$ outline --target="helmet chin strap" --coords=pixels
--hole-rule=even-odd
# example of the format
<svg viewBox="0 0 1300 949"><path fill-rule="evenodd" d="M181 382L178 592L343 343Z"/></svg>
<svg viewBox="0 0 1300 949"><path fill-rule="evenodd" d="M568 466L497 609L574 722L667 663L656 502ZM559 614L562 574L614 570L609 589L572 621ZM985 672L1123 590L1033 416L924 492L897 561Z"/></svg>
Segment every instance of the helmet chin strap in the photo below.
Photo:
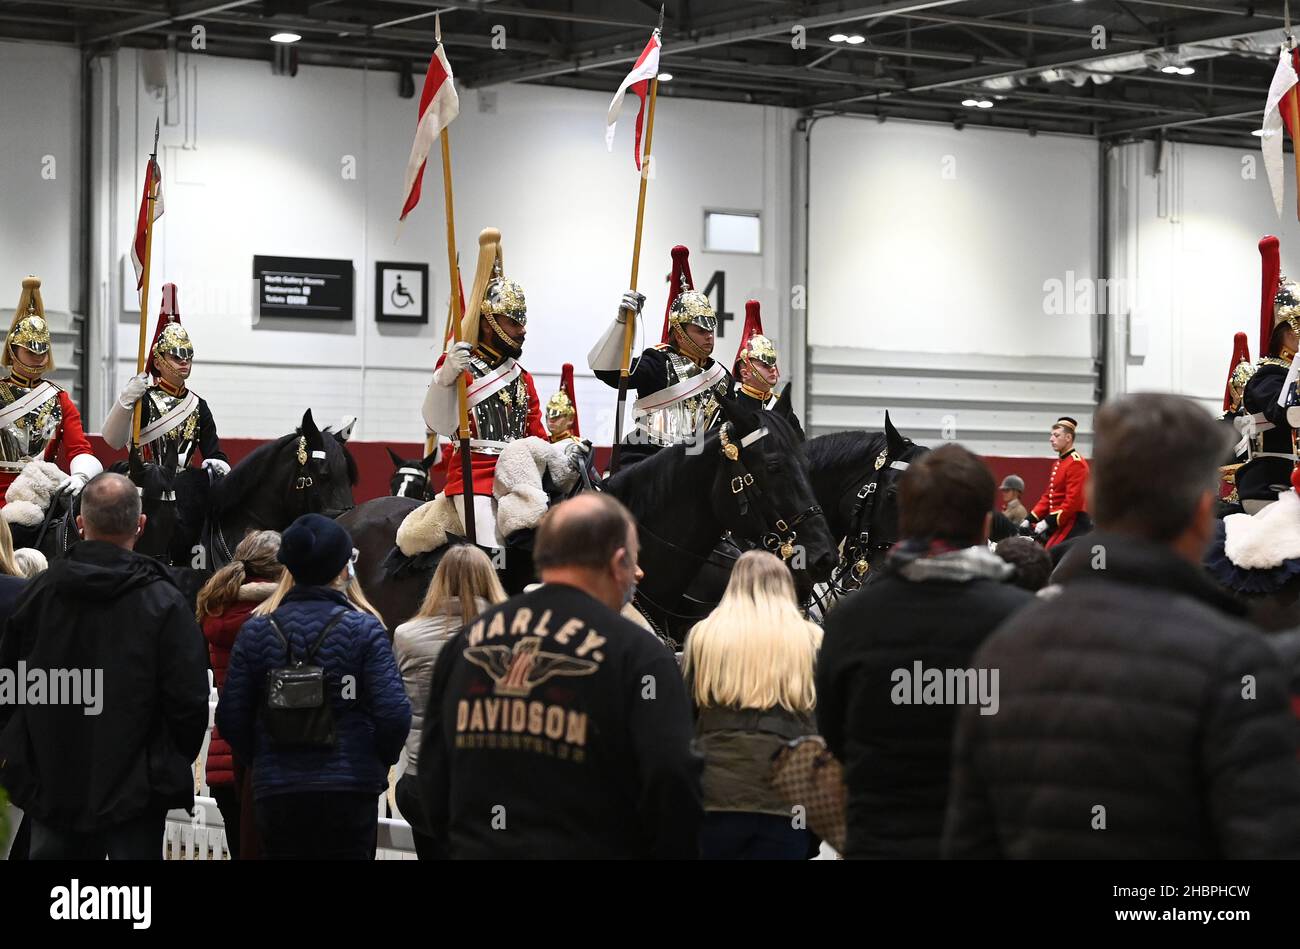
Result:
<svg viewBox="0 0 1300 949"><path fill-rule="evenodd" d="M675 342L679 351L698 365L702 366L711 357L702 348L691 339L682 325L674 324L672 329Z"/></svg>
<svg viewBox="0 0 1300 949"><path fill-rule="evenodd" d="M492 348L499 349L506 357L518 359L523 351L521 345L504 332L493 316L489 313L483 313L482 317L487 324L493 337Z"/></svg>

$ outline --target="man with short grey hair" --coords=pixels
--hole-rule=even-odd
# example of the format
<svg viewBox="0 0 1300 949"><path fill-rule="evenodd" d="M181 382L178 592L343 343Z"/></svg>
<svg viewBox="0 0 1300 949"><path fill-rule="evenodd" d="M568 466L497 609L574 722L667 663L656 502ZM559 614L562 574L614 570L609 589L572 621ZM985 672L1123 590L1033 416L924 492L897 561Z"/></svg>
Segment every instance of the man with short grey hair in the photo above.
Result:
<svg viewBox="0 0 1300 949"><path fill-rule="evenodd" d="M165 812L194 807L192 763L200 750L209 715L206 646L191 608L161 563L132 550L146 522L134 484L119 474L103 473L91 480L82 493L78 526L85 538L31 582L0 636L0 684L45 681L40 696L29 689L18 703L0 688L0 778L11 798L32 820L31 859L161 859Z"/></svg>
<svg viewBox="0 0 1300 949"><path fill-rule="evenodd" d="M950 857L1206 859L1300 857L1300 766L1285 674L1262 634L1242 621L1243 608L1211 582L1200 563L1213 531L1219 462L1228 445L1222 426L1197 404L1180 396L1150 393L1127 396L1103 406L1096 416L1090 507L1099 529L1074 545L1053 575L1062 593L1013 615L975 654L974 665L1000 671L1000 707L994 716L965 709L958 727L943 852Z"/></svg>
<svg viewBox="0 0 1300 949"><path fill-rule="evenodd" d="M701 760L692 752L693 729L688 699L674 655L659 641L616 612L631 598L638 573L637 524L613 495L587 492L551 508L540 522L532 551L543 585L487 610L442 649L432 674L417 772L430 833L442 852L460 859L542 858L546 859L696 858L702 817Z"/></svg>

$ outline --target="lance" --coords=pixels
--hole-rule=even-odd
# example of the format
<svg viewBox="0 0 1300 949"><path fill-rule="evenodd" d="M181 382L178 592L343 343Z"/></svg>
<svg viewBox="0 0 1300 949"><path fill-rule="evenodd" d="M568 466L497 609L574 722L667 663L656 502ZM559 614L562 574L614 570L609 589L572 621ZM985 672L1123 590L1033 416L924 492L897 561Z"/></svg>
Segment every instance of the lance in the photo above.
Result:
<svg viewBox="0 0 1300 949"><path fill-rule="evenodd" d="M462 341L462 313L459 289L460 285L456 247L451 160L448 128L444 126L440 132L445 204L446 238L451 291L451 319L453 344ZM477 542L474 506L474 489L472 477L472 461L470 451L470 430L465 373L461 373L457 382L459 413L459 443L463 488L464 528L471 543ZM441 44L440 14L435 19L435 42Z"/></svg>
<svg viewBox="0 0 1300 949"><path fill-rule="evenodd" d="M629 286L631 291L636 292L638 282L640 257L657 96L658 78L656 74L650 86L644 153L641 169L633 251ZM627 313L623 347L621 358L614 438L610 462L611 474L617 470L622 444L622 435L629 382L629 369L635 330L635 313ZM661 4L658 26L654 35L661 40L664 20L664 8Z"/></svg>
<svg viewBox="0 0 1300 949"><path fill-rule="evenodd" d="M140 291L140 314L138 338L137 375L144 372L146 361L146 345L148 314L147 308L150 276L151 252L154 212L160 177L157 173L156 157L160 128L160 120L156 119L154 141L146 172L150 178L145 226L145 250L142 265L142 281ZM133 451L138 449L142 414L142 400L138 400L134 406L131 447Z"/></svg>

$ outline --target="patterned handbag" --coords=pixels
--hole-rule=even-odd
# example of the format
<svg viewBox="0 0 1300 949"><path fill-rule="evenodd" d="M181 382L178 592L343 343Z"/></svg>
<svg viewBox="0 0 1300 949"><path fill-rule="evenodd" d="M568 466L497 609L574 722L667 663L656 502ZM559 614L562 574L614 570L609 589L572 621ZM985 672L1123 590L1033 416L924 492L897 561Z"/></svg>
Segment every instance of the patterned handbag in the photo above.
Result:
<svg viewBox="0 0 1300 949"><path fill-rule="evenodd" d="M808 828L838 852L843 854L846 840L846 815L847 795L841 764L829 750L822 736L808 735L785 744L774 753L769 782L789 806L804 808Z"/></svg>

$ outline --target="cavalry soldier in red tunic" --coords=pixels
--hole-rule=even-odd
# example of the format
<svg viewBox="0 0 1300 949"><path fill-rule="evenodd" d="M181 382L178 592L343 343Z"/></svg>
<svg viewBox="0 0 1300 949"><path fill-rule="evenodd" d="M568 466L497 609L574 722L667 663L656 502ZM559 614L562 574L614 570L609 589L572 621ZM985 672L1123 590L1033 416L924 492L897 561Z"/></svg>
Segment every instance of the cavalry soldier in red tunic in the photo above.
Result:
<svg viewBox="0 0 1300 949"><path fill-rule="evenodd" d="M673 269L661 344L645 350L629 367L629 385L639 393L634 406L635 429L625 438L619 461L623 468L668 446L695 443L697 438L720 423L722 399L730 395L732 379L724 366L712 358L717 324L716 314L706 295L694 289L685 246L673 247ZM589 366L598 378L612 387L619 387L626 318L640 315L645 296L630 292L624 296L617 319L589 354Z"/></svg>
<svg viewBox="0 0 1300 949"><path fill-rule="evenodd" d="M103 424L103 437L110 446L121 450L130 440L135 404L142 399L140 441L142 460L160 466L171 488L169 500L175 500L177 518L169 545L168 557L174 565L189 564L193 546L198 542L206 512L209 482L230 473L229 460L221 448L213 416L205 400L187 387L195 349L180 319L176 284L163 285L160 316L149 352L145 372L129 380Z"/></svg>
<svg viewBox="0 0 1300 949"><path fill-rule="evenodd" d="M41 280L31 275L22 281L22 292L0 358L0 364L9 369L9 375L0 382L0 496L13 503L6 508L5 519L15 526L39 528L44 512L36 501L41 492L20 491L21 497L10 497L9 489L33 460L55 463L59 455L72 480L66 490L74 497L88 481L103 470L83 430L80 414L66 391L41 377L55 370L50 336L40 292ZM48 498L49 477L32 468L28 474Z"/></svg>
<svg viewBox="0 0 1300 949"><path fill-rule="evenodd" d="M462 339L440 357L422 409L427 428L440 433L454 433L459 429L458 378L468 371L467 398L471 419L470 443L475 513L476 544L492 548L503 546L497 535L493 482L498 457L509 442L531 436L550 441L532 376L517 363L526 335L527 311L523 287L503 275L499 231L490 227L481 233L478 266L468 308L462 322ZM445 495L454 499L462 524L464 520L464 489L459 441L453 441Z"/></svg>
<svg viewBox="0 0 1300 949"><path fill-rule="evenodd" d="M1068 417L1061 417L1051 429L1050 442L1058 457L1052 469L1048 487L1021 526L1040 536L1045 535L1045 546L1051 548L1092 528L1086 512L1084 492L1089 470L1088 462L1073 448L1078 421Z"/></svg>

